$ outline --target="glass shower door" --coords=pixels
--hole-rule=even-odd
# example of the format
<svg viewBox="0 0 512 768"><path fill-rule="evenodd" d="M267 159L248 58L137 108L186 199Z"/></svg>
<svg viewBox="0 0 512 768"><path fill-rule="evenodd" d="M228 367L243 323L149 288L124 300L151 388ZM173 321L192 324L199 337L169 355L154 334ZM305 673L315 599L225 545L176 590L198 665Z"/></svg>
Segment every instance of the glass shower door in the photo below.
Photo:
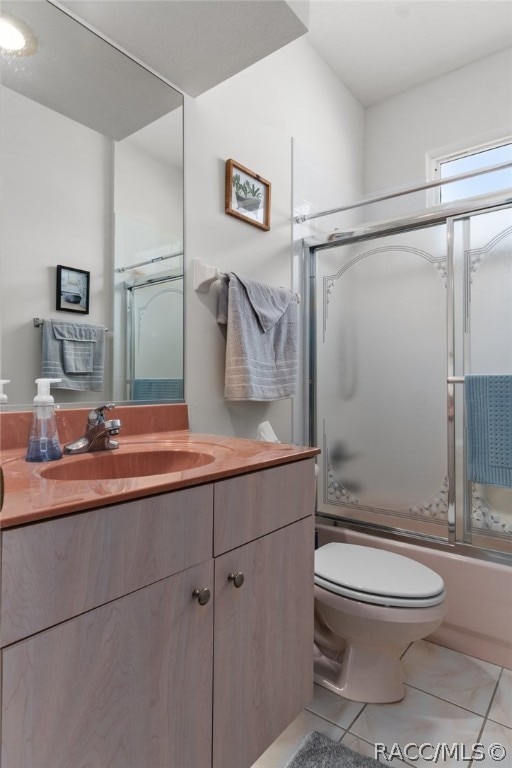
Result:
<svg viewBox="0 0 512 768"><path fill-rule="evenodd" d="M316 395L315 414L317 443L322 449L318 490L318 511L327 515L406 530L443 538L447 538L447 426L446 229L445 224L316 251L316 320Z"/></svg>
<svg viewBox="0 0 512 768"><path fill-rule="evenodd" d="M467 216L454 223L454 266L456 279L455 300L455 315L462 317L461 342L456 351L459 372L465 374L512 375L512 223L511 208ZM457 385L456 403L457 489L458 529L462 531L464 541L488 548L512 552L512 488L471 482L466 477L465 470L466 464L464 447L466 431L463 385ZM511 414L503 414L504 418L512 419Z"/></svg>
<svg viewBox="0 0 512 768"><path fill-rule="evenodd" d="M131 399L139 401L182 401L184 397L183 384L183 276L158 280L150 276L141 282L129 287L128 296L128 311L131 316L128 355L130 366Z"/></svg>
<svg viewBox="0 0 512 768"><path fill-rule="evenodd" d="M512 208L501 208L448 219L446 223L316 250L314 291L316 391L314 410L316 441L322 450L318 488L318 513L329 516L472 545L496 552L512 552L512 487L477 483L467 478L466 459L468 441L464 382L467 375L512 375ZM503 417L509 420L512 440L512 418L509 408L503 408ZM447 375L454 373L456 382L447 384ZM455 397L447 396L455 386Z"/></svg>

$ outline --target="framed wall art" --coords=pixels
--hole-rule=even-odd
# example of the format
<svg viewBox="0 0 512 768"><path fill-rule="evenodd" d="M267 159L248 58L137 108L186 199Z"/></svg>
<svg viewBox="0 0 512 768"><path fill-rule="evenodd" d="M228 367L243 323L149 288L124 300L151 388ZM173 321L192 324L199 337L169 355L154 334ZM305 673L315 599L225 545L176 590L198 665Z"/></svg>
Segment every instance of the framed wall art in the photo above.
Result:
<svg viewBox="0 0 512 768"><path fill-rule="evenodd" d="M259 175L231 159L226 161L225 189L225 212L237 218L264 230L270 230L270 211L271 183Z"/></svg>
<svg viewBox="0 0 512 768"><path fill-rule="evenodd" d="M75 268L61 265L57 265L56 298L56 309L60 311L73 312L77 312L83 314L89 314L90 272Z"/></svg>

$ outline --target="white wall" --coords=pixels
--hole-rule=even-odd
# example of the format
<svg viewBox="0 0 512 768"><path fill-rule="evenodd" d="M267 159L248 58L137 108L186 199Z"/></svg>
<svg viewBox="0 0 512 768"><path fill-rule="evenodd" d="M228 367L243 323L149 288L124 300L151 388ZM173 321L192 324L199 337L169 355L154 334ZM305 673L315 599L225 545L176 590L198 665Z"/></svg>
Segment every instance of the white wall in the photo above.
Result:
<svg viewBox="0 0 512 768"><path fill-rule="evenodd" d="M426 174L426 154L439 149L456 149L481 143L512 134L512 49L507 49L383 101L366 110L365 191L370 194L384 189L424 182Z"/></svg>
<svg viewBox="0 0 512 768"><path fill-rule="evenodd" d="M169 233L178 239L182 238L183 207L182 194L182 170L161 162L130 142L129 138L115 144L115 162L114 211Z"/></svg>
<svg viewBox="0 0 512 768"><path fill-rule="evenodd" d="M33 326L33 317L76 319L78 315L56 312L56 264L88 270L91 274L89 323L108 326L110 307L110 277L106 278L105 269L109 267L111 190L110 186L111 142L105 137L2 86L1 92L2 174L1 284L0 326L2 330L2 376L12 381L5 389L11 403L31 403L36 391L34 379L41 375L41 331ZM83 400L85 394L59 389L59 402ZM101 400L106 396L101 392L87 393L90 400Z"/></svg>
<svg viewBox="0 0 512 768"><path fill-rule="evenodd" d="M187 263L185 384L191 427L195 431L255 438L258 423L269 419L282 442L291 440L292 403L290 399L269 404L229 402L223 396L225 347L224 330L216 322L217 291L215 286L205 295L195 293L193 287L192 260L198 256L223 271L236 271L273 285L292 287L292 176L291 143L292 137L316 154L320 166L332 169L332 174L344 179L347 195L351 198L360 193L362 165L363 109L303 37L278 51L194 100L187 99L185 105L185 250ZM269 180L272 185L271 230L266 232L224 214L224 163L230 157Z"/></svg>

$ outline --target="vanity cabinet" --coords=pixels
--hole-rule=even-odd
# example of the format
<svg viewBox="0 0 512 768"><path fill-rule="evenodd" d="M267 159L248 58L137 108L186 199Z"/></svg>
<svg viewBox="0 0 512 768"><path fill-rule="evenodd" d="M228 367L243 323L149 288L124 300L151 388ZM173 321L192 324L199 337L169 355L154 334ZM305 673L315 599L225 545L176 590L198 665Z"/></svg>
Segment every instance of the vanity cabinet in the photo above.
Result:
<svg viewBox="0 0 512 768"><path fill-rule="evenodd" d="M247 768L304 707L312 692L313 604L313 527L314 459L307 459L216 482L6 530L2 534L2 737L1 768Z"/></svg>
<svg viewBox="0 0 512 768"><path fill-rule="evenodd" d="M6 530L2 534L2 739L1 768L192 768L209 765L211 750L211 729L197 728L198 723L211 722L213 604L202 606L191 597L194 590L213 583L213 562L211 556L213 486L206 485Z"/></svg>
<svg viewBox="0 0 512 768"><path fill-rule="evenodd" d="M223 555L215 559L215 578L213 768L248 768L300 712L312 696L313 609L309 596L313 575L310 563L313 546L313 532L311 520L303 520ZM231 574L244 576L243 584L238 588Z"/></svg>
<svg viewBox="0 0 512 768"><path fill-rule="evenodd" d="M314 460L308 460L216 483L214 491L214 535L215 579L213 768L248 768L302 710L312 696L313 615L314 501Z"/></svg>

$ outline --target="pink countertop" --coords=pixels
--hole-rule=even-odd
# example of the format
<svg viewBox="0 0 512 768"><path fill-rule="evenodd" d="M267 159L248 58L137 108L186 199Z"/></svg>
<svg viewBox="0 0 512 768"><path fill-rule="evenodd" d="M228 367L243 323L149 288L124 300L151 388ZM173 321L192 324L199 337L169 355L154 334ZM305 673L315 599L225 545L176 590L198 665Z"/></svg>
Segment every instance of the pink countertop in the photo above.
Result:
<svg viewBox="0 0 512 768"><path fill-rule="evenodd" d="M31 463L25 461L25 453L32 416L30 412L0 413L0 460L4 477L4 501L0 516L0 529L165 492L213 481L264 468L312 457L319 453L319 449L221 436L192 433L188 430L188 413L186 404L118 407L110 417L121 419L123 426L118 438L121 447L114 451L65 456L57 462ZM107 455L115 470L116 463L137 461L141 454L156 450L181 452L192 451L201 453L208 463L188 469L138 477L61 480L45 478L44 473L64 463L69 467L76 462L95 462ZM57 422L61 445L74 440L83 434L88 408L57 411Z"/></svg>

